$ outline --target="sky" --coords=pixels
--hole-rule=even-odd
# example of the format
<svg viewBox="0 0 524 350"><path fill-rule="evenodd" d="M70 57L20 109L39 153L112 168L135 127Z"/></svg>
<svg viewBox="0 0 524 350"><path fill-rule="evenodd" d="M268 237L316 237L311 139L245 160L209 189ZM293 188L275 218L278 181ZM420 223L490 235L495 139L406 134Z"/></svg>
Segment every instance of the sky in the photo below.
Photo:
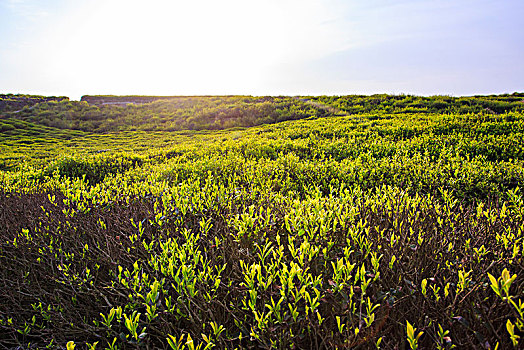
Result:
<svg viewBox="0 0 524 350"><path fill-rule="evenodd" d="M524 92L524 0L404 0L169 0L0 0L0 93L23 93L67 96L78 100L83 94L200 95L335 95L379 93L429 95L464 95Z"/></svg>

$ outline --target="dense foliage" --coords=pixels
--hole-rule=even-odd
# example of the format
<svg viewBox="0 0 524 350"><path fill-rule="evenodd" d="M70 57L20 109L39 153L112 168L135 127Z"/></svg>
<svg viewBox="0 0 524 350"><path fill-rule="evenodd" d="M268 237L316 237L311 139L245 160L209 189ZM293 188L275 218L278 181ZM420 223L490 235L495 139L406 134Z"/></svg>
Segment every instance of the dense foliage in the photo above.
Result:
<svg viewBox="0 0 524 350"><path fill-rule="evenodd" d="M67 97L59 97L53 96L53 97L33 95L13 94L0 94L0 113L3 112L9 111L11 112L20 110L25 107L30 107L40 103L55 101L66 101L70 99Z"/></svg>
<svg viewBox="0 0 524 350"><path fill-rule="evenodd" d="M172 131L188 129L195 130L209 129L214 130L242 126L252 126L289 120L325 116L327 112L302 101L288 97L266 97L227 96L223 97L178 97L162 99L147 103L133 103L113 101L109 97L107 103L98 105L91 105L86 102L65 101L44 103L31 107L27 107L18 112L13 114L15 118L62 129L73 129L92 132L124 131L122 130Z"/></svg>
<svg viewBox="0 0 524 350"><path fill-rule="evenodd" d="M338 96L322 96L313 98L313 100L324 103L336 108L341 111L352 114L376 112L391 113L474 113L486 112L497 114L513 111L524 111L524 93L512 93L514 94L483 96L462 97L440 96L435 96L429 97L406 95L374 95L370 96L362 95Z"/></svg>
<svg viewBox="0 0 524 350"><path fill-rule="evenodd" d="M100 133L129 130L160 131L195 130L215 130L236 127L247 127L284 121L336 115L371 113L383 114L400 113L427 113L466 114L470 113L495 114L524 111L524 93L515 93L510 95L462 97L438 96L428 97L401 95L294 97L206 96L173 97L163 96L83 96L81 102L70 101L66 98L17 95L0 95L0 111L10 117L25 121L56 128ZM16 101L13 105L5 101Z"/></svg>
<svg viewBox="0 0 524 350"><path fill-rule="evenodd" d="M268 124L245 129L163 132L126 131L101 134L46 128L11 115L1 121L16 128L0 133L5 169L0 171L0 345L7 348L76 346L100 349L166 348L181 349L227 348L308 349L355 348L519 348L524 328L524 193L524 113L517 109L506 113L375 113L341 116L311 98L301 103L327 113L328 117ZM153 108L147 103L132 108Z"/></svg>

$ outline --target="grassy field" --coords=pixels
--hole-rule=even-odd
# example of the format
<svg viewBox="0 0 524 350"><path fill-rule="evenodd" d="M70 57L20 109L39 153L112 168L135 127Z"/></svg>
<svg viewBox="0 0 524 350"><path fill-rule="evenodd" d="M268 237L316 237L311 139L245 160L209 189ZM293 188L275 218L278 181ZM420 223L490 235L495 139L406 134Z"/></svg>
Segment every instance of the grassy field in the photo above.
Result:
<svg viewBox="0 0 524 350"><path fill-rule="evenodd" d="M434 349L508 349L522 347L524 328L524 94L460 98L403 96L273 97L186 97L150 100L139 96L130 104L105 104L127 102L130 97L97 96L94 104L64 100L39 102L15 111L11 106L0 112L0 348L153 349Z"/></svg>

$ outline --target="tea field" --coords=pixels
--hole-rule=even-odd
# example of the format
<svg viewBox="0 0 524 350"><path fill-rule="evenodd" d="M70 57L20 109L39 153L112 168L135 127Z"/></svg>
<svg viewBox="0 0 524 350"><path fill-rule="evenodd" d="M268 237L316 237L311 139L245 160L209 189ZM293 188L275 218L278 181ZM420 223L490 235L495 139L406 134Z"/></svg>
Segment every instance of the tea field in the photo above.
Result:
<svg viewBox="0 0 524 350"><path fill-rule="evenodd" d="M409 349L518 349L524 342L524 94L469 97L362 96L276 97L186 97L163 99L96 97L96 104L63 100L39 102L0 110L0 348L5 349Z"/></svg>

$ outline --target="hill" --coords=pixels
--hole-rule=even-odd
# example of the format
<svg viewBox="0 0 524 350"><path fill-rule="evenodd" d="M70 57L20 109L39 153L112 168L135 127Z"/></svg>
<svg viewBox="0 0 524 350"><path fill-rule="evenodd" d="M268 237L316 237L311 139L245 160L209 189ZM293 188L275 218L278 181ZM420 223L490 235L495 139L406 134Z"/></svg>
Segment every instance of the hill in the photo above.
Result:
<svg viewBox="0 0 524 350"><path fill-rule="evenodd" d="M66 101L69 99L66 97L51 97L34 95L12 94L0 94L0 113L5 112L10 112L20 110L26 107L30 107L42 102L61 101Z"/></svg>

